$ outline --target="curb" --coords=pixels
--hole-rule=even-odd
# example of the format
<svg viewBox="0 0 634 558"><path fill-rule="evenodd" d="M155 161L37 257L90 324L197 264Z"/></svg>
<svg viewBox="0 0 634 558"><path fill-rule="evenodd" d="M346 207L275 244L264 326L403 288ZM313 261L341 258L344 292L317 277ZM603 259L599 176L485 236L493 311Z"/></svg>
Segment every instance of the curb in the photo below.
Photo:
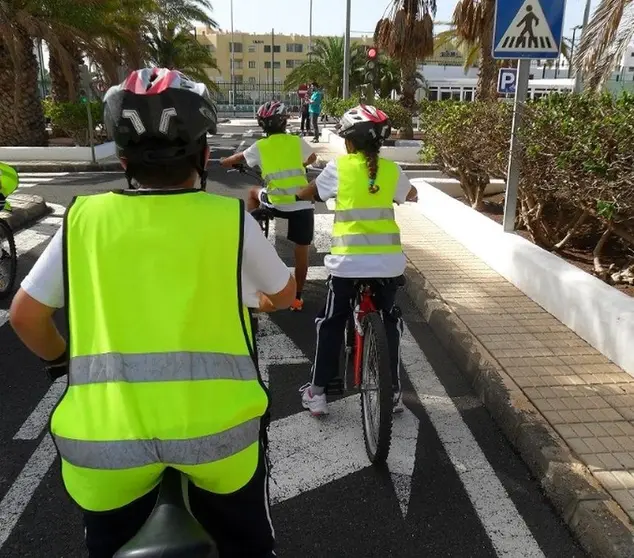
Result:
<svg viewBox="0 0 634 558"><path fill-rule="evenodd" d="M26 173L49 172L66 172L70 173L87 172L101 172L106 171L113 172L115 171L124 172L119 161L109 161L101 163L65 162L42 162L38 163L22 162L11 162L10 164L15 168L18 173L22 172Z"/></svg>
<svg viewBox="0 0 634 558"><path fill-rule="evenodd" d="M594 558L634 558L634 527L625 513L579 460L574 455L563 440L524 394L520 387L514 382L462 321L451 309L431 283L409 261L405 273L407 280L406 291L444 348L471 385L503 432L521 456L553 505L587 552Z"/></svg>
<svg viewBox="0 0 634 558"><path fill-rule="evenodd" d="M423 170L436 171L441 170L439 165L435 164L425 163L413 163L403 162L401 163L397 163L404 171L411 170L411 171L418 170Z"/></svg>
<svg viewBox="0 0 634 558"><path fill-rule="evenodd" d="M14 194L9 197L9 201L13 204L13 209L9 212L4 211L0 212L0 217L4 219L9 225L13 232L15 233L33 224L53 211L46 203L42 197L36 195Z"/></svg>

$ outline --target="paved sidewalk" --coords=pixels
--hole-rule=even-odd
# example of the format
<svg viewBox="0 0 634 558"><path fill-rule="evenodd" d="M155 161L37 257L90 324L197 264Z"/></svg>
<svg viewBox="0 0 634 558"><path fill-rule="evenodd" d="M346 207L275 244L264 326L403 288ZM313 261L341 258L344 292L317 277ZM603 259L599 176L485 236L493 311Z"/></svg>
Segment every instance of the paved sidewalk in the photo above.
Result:
<svg viewBox="0 0 634 558"><path fill-rule="evenodd" d="M408 290L441 342L450 352L463 372L470 377L476 390L542 485L555 506L592 556L634 557L632 521L634 517L634 378L619 368L471 253L461 244L411 207L401 206L396 209L408 262Z"/></svg>

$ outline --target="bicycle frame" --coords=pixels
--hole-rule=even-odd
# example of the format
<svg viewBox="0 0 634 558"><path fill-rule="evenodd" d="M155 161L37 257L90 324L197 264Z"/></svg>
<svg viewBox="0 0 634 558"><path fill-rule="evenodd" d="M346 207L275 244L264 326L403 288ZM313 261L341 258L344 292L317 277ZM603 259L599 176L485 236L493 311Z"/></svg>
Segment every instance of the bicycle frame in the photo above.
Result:
<svg viewBox="0 0 634 558"><path fill-rule="evenodd" d="M373 298L373 293L370 286L366 285L361 288L359 295L357 294L355 306L353 310L353 317L355 334L354 335L354 359L353 363L354 383L354 388L360 388L361 384L361 373L364 342L363 335L362 321L365 316L373 312L377 311Z"/></svg>

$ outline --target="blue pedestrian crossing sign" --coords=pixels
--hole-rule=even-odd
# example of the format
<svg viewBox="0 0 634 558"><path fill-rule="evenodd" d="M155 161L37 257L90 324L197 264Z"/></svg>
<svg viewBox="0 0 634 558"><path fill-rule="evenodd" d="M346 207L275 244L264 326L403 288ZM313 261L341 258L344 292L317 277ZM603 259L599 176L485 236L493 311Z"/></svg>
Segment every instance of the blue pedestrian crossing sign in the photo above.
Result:
<svg viewBox="0 0 634 558"><path fill-rule="evenodd" d="M566 0L497 0L493 48L493 57L497 59L557 59L560 54Z"/></svg>

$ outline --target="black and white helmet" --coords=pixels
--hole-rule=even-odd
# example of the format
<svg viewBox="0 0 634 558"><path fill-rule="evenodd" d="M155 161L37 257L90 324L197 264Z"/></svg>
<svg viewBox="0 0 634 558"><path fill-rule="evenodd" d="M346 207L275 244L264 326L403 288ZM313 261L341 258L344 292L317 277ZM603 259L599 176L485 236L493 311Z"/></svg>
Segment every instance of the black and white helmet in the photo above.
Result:
<svg viewBox="0 0 634 558"><path fill-rule="evenodd" d="M131 73L124 82L109 89L104 96L104 122L108 136L114 139L119 155L131 161L150 163L159 160L164 163L198 153L206 146L206 133L217 124L216 107L205 84L191 80L179 71L162 68L144 68Z"/></svg>
<svg viewBox="0 0 634 558"><path fill-rule="evenodd" d="M391 125L388 116L382 111L373 106L361 104L347 111L340 120L339 136L350 140L354 143L360 145L371 143L376 143L381 144L391 135Z"/></svg>

